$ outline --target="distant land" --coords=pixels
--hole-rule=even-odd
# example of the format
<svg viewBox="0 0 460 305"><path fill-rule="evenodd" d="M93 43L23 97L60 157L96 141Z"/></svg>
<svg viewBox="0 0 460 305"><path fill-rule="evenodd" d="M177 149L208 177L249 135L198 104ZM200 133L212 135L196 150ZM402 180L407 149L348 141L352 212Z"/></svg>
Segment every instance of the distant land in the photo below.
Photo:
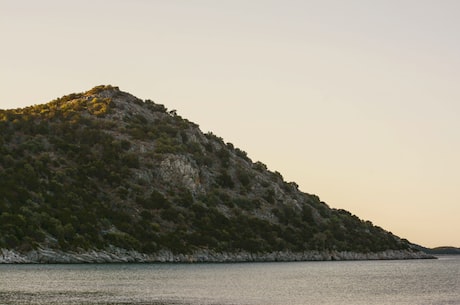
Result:
<svg viewBox="0 0 460 305"><path fill-rule="evenodd" d="M444 247L426 248L420 249L423 251L430 254L435 255L460 255L460 248L453 247L449 246L442 246Z"/></svg>
<svg viewBox="0 0 460 305"><path fill-rule="evenodd" d="M42 105L0 111L0 263L150 262L217 262L428 258L432 257L408 241L389 232L344 210L331 208L317 196L300 191L296 182L286 182L280 172L269 171L264 163L252 161L245 152L212 133L203 133L196 124L150 100L142 100L113 86L98 86L86 92L71 94Z"/></svg>

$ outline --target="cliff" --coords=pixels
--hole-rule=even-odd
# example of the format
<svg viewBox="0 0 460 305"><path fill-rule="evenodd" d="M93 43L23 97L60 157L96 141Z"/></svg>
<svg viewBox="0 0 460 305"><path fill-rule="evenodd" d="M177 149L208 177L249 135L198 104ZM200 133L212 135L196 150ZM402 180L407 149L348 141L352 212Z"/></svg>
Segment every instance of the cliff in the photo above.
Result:
<svg viewBox="0 0 460 305"><path fill-rule="evenodd" d="M294 182L286 182L280 173L269 171L262 162L253 162L245 152L211 133L203 133L198 125L180 117L177 113L149 100L144 101L113 86L99 86L85 93L71 94L45 104L18 109L0 111L0 234L1 262L202 261L285 260L389 258L425 257L408 242L344 210L332 209L317 196L300 191Z"/></svg>

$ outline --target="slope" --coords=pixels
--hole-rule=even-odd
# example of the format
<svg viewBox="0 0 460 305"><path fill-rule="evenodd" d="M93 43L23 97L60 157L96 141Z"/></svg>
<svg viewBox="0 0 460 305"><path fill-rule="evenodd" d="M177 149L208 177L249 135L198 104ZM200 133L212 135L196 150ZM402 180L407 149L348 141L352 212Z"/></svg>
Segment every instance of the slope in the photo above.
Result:
<svg viewBox="0 0 460 305"><path fill-rule="evenodd" d="M410 243L343 210L331 209L316 196L301 192L295 183L286 183L280 173L269 171L263 163L252 161L245 152L211 133L203 134L197 125L149 100L143 101L112 86L98 86L84 93L68 95L43 105L36 105L22 109L0 110L0 248L11 250L20 255L45 249L67 253L87 253L91 251L130 251L153 257L159 253L184 256L199 253L248 253L253 254L322 252L329 258L331 252L376 253L393 250L415 255Z"/></svg>

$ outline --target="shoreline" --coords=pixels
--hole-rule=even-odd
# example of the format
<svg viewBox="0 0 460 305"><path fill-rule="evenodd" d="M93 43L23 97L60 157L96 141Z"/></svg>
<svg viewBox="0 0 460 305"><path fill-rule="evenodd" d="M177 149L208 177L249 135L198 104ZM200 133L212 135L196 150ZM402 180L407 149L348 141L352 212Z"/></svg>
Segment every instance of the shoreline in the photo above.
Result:
<svg viewBox="0 0 460 305"><path fill-rule="evenodd" d="M409 250L389 250L378 252L361 253L346 251L317 251L291 252L285 251L266 253L251 253L243 251L237 252L217 252L206 250L201 250L188 254L175 254L170 251L160 251L154 254L146 254L131 250L116 248L112 248L104 250L92 250L77 252L66 252L58 250L40 248L26 253L21 253L14 250L0 249L0 264L79 264L102 263L233 263L256 262L284 262L307 261L347 261L370 260L396 260L419 259L437 259L435 256L421 252L417 252Z"/></svg>

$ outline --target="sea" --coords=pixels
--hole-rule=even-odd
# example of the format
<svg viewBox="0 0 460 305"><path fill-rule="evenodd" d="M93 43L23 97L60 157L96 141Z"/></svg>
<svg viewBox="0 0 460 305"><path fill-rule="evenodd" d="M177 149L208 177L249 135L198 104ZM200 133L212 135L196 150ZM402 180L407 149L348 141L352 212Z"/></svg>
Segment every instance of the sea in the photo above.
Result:
<svg viewBox="0 0 460 305"><path fill-rule="evenodd" d="M74 264L0 265L0 305L41 304L61 304L90 305L94 304L115 305L139 304L146 305L195 305L199 304L226 305L234 304L249 305L345 305L385 305L460 304L460 256L441 256L435 260L354 261L306 262L213 264Z"/></svg>

